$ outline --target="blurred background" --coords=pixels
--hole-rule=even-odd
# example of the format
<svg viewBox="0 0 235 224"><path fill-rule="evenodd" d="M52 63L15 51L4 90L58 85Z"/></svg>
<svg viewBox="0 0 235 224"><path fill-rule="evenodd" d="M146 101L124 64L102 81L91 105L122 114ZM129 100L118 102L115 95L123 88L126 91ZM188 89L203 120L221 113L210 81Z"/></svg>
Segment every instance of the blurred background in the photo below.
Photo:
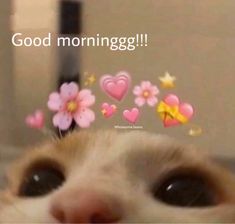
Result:
<svg viewBox="0 0 235 224"><path fill-rule="evenodd" d="M79 1L80 5L71 7L67 3L77 4L78 1L41 0L1 0L0 5L0 149L0 170L3 170L6 164L26 147L39 142L45 138L42 134L25 126L24 121L26 115L39 108L43 108L47 116L47 126L51 127L51 119L52 115L47 109L46 105L49 93L57 89L61 81L75 78L78 73L83 86L86 72L95 75L97 80L104 74L115 74L121 70L127 70L132 76L133 84L139 84L141 80L149 80L160 87L159 76L163 76L166 71L177 78L176 87L171 90L162 90L158 98L162 99L166 93L175 93L184 101L192 104L196 112L191 124L196 124L202 128L202 135L195 137L188 136L190 124L165 129L154 108L143 107L142 115L137 125L142 125L143 129L151 132L167 134L187 143L194 144L202 150L206 150L222 158L228 163L233 164L235 139L235 105L234 101L235 91L235 67L234 63L235 53L235 16L234 12L235 0L144 0L119 0ZM139 33L148 33L148 47L138 48L134 51L115 52L103 47L88 47L68 49L59 49L55 46L49 47L13 47L11 40L12 34L20 31L25 36L36 37L45 37L50 31L54 39L60 34L72 33L87 36L94 36L98 33L107 36L130 36ZM114 125L128 125L123 120L121 114L122 109L133 107L134 96L130 93L122 103L118 104L119 111L116 117L108 120L103 118L100 112L100 104L105 101L111 102L100 89L98 80L91 88L97 98L96 104L93 108L97 115L96 121L92 125L91 129L114 128ZM73 31L66 30L69 25L79 26L77 30ZM69 11L63 11L62 2L64 6Z"/></svg>

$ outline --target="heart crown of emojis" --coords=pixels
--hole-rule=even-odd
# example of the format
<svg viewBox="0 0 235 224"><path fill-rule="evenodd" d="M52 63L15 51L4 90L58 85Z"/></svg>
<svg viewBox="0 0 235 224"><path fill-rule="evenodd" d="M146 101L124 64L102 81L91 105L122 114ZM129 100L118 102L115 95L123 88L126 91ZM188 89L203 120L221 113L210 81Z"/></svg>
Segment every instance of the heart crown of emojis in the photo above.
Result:
<svg viewBox="0 0 235 224"><path fill-rule="evenodd" d="M140 120L141 112L145 106L153 110L154 114L158 114L158 116L162 121L165 128L179 125L183 125L189 122L193 116L194 112L194 108L191 104L182 102L178 96L172 93L170 93L163 97L159 100L160 91L157 85L152 83L150 80L144 80L135 85L129 73L125 71L121 71L114 75L108 74L102 75L99 81L99 85L102 92L108 97L106 101L101 104L99 113L103 116L104 119L112 119L112 117L119 116L117 112L118 108L117 103L123 103L127 95L131 92L134 97L133 104L122 111L123 122L124 121L131 125L137 124ZM79 128L88 128L95 121L96 113L90 108L96 103L96 98L91 89L96 82L97 78L95 74L90 74L86 72L84 75L85 79L84 84L86 88L82 89L74 82L62 84L58 92L54 92L49 95L48 106L49 110L55 113L52 120L53 125L60 130L64 131L70 128L73 121ZM41 129L45 128L44 120L45 120L43 112L38 109L35 113L27 116L25 121L28 126L32 128ZM176 77L170 75L168 71L164 75L159 77L160 85L162 89L171 89L175 88ZM200 134L200 127L194 125L194 129L190 128L189 135L195 136ZM132 90L131 89L132 84L134 86Z"/></svg>

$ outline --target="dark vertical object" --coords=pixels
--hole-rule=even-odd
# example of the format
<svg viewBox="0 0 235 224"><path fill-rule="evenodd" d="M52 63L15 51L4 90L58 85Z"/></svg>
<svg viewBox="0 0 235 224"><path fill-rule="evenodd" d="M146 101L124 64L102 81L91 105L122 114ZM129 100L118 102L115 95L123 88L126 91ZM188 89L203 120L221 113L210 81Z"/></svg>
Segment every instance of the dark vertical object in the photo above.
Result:
<svg viewBox="0 0 235 224"><path fill-rule="evenodd" d="M81 20L82 10L82 6L81 2L75 2L63 1L61 2L60 13L61 17L60 24L60 33L63 34L67 35L68 34L72 34L76 35L81 33L82 29Z"/></svg>
<svg viewBox="0 0 235 224"><path fill-rule="evenodd" d="M80 35L82 31L82 3L77 1L78 2L74 2L63 0L58 4L60 4L59 21L59 36L71 37ZM80 82L80 76L79 67L80 69L79 60L79 49L80 48L76 47L63 46L58 49L59 56L58 61L58 74L59 72L58 86L65 82L69 82L73 81L78 83L79 86ZM75 126L74 122L69 129L72 130ZM66 134L66 131L61 134Z"/></svg>
<svg viewBox="0 0 235 224"><path fill-rule="evenodd" d="M74 36L78 36L81 34L82 28L82 4L81 2L77 2L65 1L65 0L60 2L60 11L59 16L60 14L59 22L60 26L59 31L59 35L62 36L70 37ZM59 87L62 83L67 82L74 81L79 83L80 80L79 75L78 52L78 48L76 47L61 47L59 50Z"/></svg>

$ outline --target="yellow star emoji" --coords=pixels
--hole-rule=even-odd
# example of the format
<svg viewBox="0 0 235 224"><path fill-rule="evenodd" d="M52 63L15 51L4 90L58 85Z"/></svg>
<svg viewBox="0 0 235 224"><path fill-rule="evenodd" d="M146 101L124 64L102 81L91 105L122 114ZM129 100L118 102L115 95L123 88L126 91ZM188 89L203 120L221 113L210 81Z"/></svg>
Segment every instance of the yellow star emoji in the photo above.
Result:
<svg viewBox="0 0 235 224"><path fill-rule="evenodd" d="M174 88L175 86L174 81L175 83L176 77L172 76L167 72L164 73L166 74L162 77L159 77L159 79L161 82L162 87L165 88Z"/></svg>

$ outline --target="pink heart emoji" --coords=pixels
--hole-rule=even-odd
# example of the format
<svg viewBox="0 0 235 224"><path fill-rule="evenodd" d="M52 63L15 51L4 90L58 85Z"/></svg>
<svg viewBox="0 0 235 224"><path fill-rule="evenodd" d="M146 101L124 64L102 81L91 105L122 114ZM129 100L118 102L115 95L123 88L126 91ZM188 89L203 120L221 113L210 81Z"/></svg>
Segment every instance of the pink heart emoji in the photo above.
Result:
<svg viewBox="0 0 235 224"><path fill-rule="evenodd" d="M112 116L116 111L117 109L116 105L110 105L107 103L103 103L101 107L102 109L102 113L104 116L104 117L108 118Z"/></svg>
<svg viewBox="0 0 235 224"><path fill-rule="evenodd" d="M118 73L117 74L116 76L106 75L102 76L100 80L100 85L102 90L111 97L119 101L121 101L127 93L130 85L131 80L130 76L127 72L123 71L122 71Z"/></svg>
<svg viewBox="0 0 235 224"><path fill-rule="evenodd" d="M25 120L26 125L30 127L31 128L40 129L44 127L44 115L42 111L38 110L34 113L35 114L29 115L27 116Z"/></svg>
<svg viewBox="0 0 235 224"><path fill-rule="evenodd" d="M137 119L138 120L140 113L139 114L139 109L137 108L133 108L130 110L125 110L123 113L123 117L130 123L134 123L132 124L136 123Z"/></svg>
<svg viewBox="0 0 235 224"><path fill-rule="evenodd" d="M179 113L189 120L193 115L194 114L194 110L192 106L193 105L191 105L187 103L180 103L180 102L179 98L175 95L173 94L168 94L170 95L166 96L164 100L163 100L168 106L173 107L177 106L179 110ZM174 118L168 118L170 117L166 115L168 114L165 114L165 118L163 120L164 126L167 127L173 126L176 125L182 124L180 121Z"/></svg>

